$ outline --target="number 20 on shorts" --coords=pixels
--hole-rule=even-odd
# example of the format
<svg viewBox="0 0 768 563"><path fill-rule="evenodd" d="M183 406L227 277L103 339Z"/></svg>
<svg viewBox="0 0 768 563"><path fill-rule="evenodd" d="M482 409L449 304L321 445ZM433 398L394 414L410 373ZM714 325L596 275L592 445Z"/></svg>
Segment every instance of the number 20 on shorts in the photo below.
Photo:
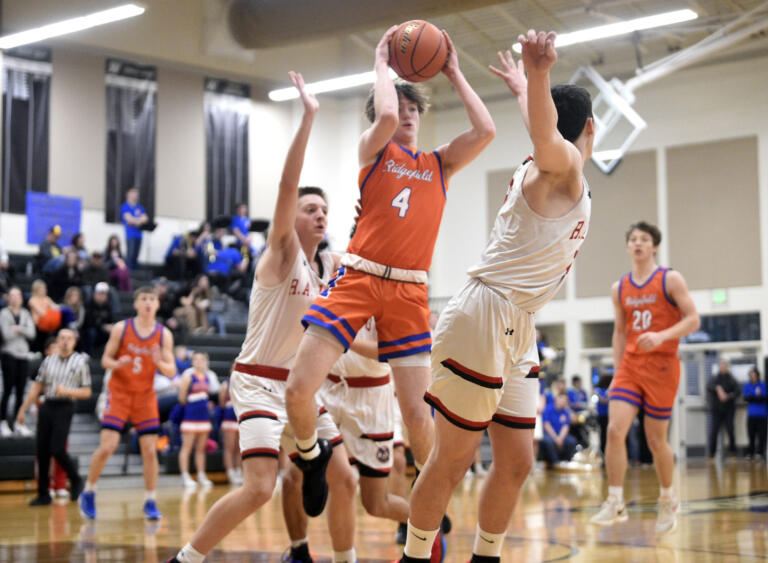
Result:
<svg viewBox="0 0 768 563"><path fill-rule="evenodd" d="M412 191L411 187L405 187L394 197L391 203L391 206L399 209L398 214L399 218L405 218L409 207L409 201Z"/></svg>

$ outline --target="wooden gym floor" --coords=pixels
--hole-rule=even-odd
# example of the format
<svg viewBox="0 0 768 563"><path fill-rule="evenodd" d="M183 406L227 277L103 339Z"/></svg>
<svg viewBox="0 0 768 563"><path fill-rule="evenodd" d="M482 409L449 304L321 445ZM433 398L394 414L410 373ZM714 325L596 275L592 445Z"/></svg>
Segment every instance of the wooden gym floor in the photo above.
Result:
<svg viewBox="0 0 768 563"><path fill-rule="evenodd" d="M658 489L653 467L630 468L624 492L630 501L630 521L611 528L594 528L587 523L603 499L604 479L601 474L562 474L538 469L526 483L521 501L511 522L502 558L503 562L582 561L736 562L768 559L768 475L765 464L736 461L717 463L694 461L677 468L676 484L684 502L677 531L659 540L654 537L655 505ZM125 480L104 479L97 496L98 518L94 523L82 520L76 504L62 501L49 507L34 508L26 506L31 494L0 494L0 561L164 561L186 542L213 502L229 490L227 484L185 494L175 478L163 478L157 501L165 516L159 524L146 523L142 516L143 493L140 481L125 489ZM282 522L279 499L275 499L244 522L218 546L208 561L244 561L277 562L288 542ZM476 501L481 479L466 478L457 488L449 509L455 528L447 537L448 551L446 562L466 562L470 557L476 519ZM359 511L357 548L361 563L393 561L401 552L394 543L395 523L366 516L361 507ZM331 553L324 517L310 521L310 548L319 561L328 561Z"/></svg>

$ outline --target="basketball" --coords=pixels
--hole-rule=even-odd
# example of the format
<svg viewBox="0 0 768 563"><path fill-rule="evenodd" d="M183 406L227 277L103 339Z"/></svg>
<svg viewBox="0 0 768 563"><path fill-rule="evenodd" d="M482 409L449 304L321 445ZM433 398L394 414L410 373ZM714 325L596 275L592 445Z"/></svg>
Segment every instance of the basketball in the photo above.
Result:
<svg viewBox="0 0 768 563"><path fill-rule="evenodd" d="M448 47L441 31L431 23L421 20L411 20L401 24L390 40L389 48L390 56L390 65L402 79L412 82L420 82L428 80L438 74L445 64L448 53Z"/></svg>

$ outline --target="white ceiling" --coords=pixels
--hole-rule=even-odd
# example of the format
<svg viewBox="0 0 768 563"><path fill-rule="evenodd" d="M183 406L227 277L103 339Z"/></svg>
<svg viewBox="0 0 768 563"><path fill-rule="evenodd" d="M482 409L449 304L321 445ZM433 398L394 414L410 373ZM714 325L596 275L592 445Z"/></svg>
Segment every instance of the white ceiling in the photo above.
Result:
<svg viewBox="0 0 768 563"><path fill-rule="evenodd" d="M340 33L327 32L328 24L313 13L304 19L294 10L307 0L281 0L292 17L280 19L307 31L320 30L312 39L286 46L248 50L241 48L231 37L227 23L228 0L142 0L148 11L143 16L52 41L50 45L108 55L119 55L147 63L155 63L209 75L237 78L253 83L258 96L271 87L287 85L286 70L301 70L309 81L366 70L372 64L373 48L386 26L381 24L381 0L347 0L349 22L361 22L359 31L345 29ZM466 76L482 96L495 96L505 90L485 68L487 64L495 62L495 51L509 47L518 34L529 28L566 32L605 23L689 7L700 15L697 20L617 38L560 48L554 81L567 80L580 65L593 64L604 77L629 77L640 67L693 44L729 22L766 2L758 0L523 0L495 3L484 0L480 8L470 0L455 2L443 0L440 11L457 8L461 11L423 16L450 33L460 52L460 62ZM115 5L121 0L2 0L2 26L5 33ZM768 55L768 39L764 33L749 38L729 50L712 57L708 61ZM436 105L449 105L453 101L447 81L440 77L430 82ZM422 2L424 10L435 10L434 2ZM768 6L759 16L766 17ZM335 7L345 2L334 0Z"/></svg>

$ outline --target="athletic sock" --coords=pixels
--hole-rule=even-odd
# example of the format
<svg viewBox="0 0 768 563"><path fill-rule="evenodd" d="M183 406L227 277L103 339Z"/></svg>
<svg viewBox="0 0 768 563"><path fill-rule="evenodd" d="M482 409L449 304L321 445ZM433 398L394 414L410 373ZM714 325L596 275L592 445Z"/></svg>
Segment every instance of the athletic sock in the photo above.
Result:
<svg viewBox="0 0 768 563"><path fill-rule="evenodd" d="M440 528L430 531L426 531L417 528L408 520L408 531L404 553L410 557L420 559L430 559L433 544Z"/></svg>
<svg viewBox="0 0 768 563"><path fill-rule="evenodd" d="M146 491L145 494L145 501L150 500L156 500L156 492L157 491L154 490L150 491Z"/></svg>
<svg viewBox="0 0 768 563"><path fill-rule="evenodd" d="M674 494L672 486L668 487L660 487L660 497L663 498L674 498Z"/></svg>
<svg viewBox="0 0 768 563"><path fill-rule="evenodd" d="M90 482L91 481L86 481L84 489L85 492L95 492L95 488L96 486L95 484Z"/></svg>
<svg viewBox="0 0 768 563"><path fill-rule="evenodd" d="M354 548L344 551L333 551L333 563L357 563L356 553L355 549Z"/></svg>
<svg viewBox="0 0 768 563"><path fill-rule="evenodd" d="M618 500L623 502L623 487L621 486L609 486L608 491L609 496L613 496L618 499Z"/></svg>
<svg viewBox="0 0 768 563"><path fill-rule="evenodd" d="M178 553L176 557L180 563L201 563L204 561L205 555L199 552L188 542Z"/></svg>
<svg viewBox="0 0 768 563"><path fill-rule="evenodd" d="M297 561L311 561L312 559L310 555L308 546L308 542L307 538L296 541L291 541L290 556L292 560Z"/></svg>
<svg viewBox="0 0 768 563"><path fill-rule="evenodd" d="M309 538L305 537L298 540L291 540L290 545L291 548L297 548L303 545L308 545L308 539Z"/></svg>
<svg viewBox="0 0 768 563"><path fill-rule="evenodd" d="M505 532L497 534L492 533L482 530L478 524L476 528L473 550L473 555L499 558L503 547Z"/></svg>
<svg viewBox="0 0 768 563"><path fill-rule="evenodd" d="M304 439L296 439L296 444L299 454L302 459L309 460L313 459L320 454L320 449L317 440L317 431L315 430L310 438Z"/></svg>

